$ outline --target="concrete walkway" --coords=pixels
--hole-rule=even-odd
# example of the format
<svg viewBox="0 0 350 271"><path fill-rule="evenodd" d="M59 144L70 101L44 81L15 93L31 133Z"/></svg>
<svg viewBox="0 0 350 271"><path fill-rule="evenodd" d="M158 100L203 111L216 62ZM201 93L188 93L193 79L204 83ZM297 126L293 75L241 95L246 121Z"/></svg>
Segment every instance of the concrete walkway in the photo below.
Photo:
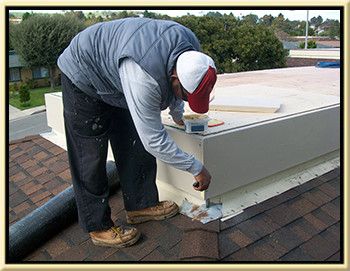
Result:
<svg viewBox="0 0 350 271"><path fill-rule="evenodd" d="M9 121L20 118L37 113L46 111L46 107L45 105L36 107L29 109L24 110L20 110L10 105L9 106Z"/></svg>

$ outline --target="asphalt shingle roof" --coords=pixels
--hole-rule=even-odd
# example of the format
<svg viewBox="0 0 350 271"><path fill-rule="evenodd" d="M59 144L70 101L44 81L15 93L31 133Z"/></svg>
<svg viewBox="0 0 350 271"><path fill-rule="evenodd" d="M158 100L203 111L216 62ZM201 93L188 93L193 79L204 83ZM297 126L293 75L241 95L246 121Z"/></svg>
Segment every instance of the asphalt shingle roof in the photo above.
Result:
<svg viewBox="0 0 350 271"><path fill-rule="evenodd" d="M19 55L15 54L13 51L9 53L9 68L16 68L25 67L25 63L24 65L23 63L20 59Z"/></svg>
<svg viewBox="0 0 350 271"><path fill-rule="evenodd" d="M248 208L242 213L224 222L217 220L204 225L181 214L165 221L150 221L136 226L142 233L141 239L133 246L122 249L93 246L88 233L84 233L75 222L31 252L21 261L26 263L41 262L77 262L84 261L105 262L124 262L128 263L139 262L223 262L227 263L248 262L324 262L341 263L343 259L343 245L342 186L341 169L337 168L310 181L254 206ZM66 151L38 135L9 142L8 225L12 225L68 187L71 183ZM121 192L119 188L111 193L110 200L113 220L120 224L127 225Z"/></svg>

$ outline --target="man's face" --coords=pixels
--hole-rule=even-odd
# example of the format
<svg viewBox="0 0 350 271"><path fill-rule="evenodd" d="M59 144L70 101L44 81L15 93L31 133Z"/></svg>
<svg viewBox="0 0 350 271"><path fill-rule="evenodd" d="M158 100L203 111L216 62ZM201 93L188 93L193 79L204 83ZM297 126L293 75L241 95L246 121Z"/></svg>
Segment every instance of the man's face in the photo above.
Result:
<svg viewBox="0 0 350 271"><path fill-rule="evenodd" d="M171 86L173 92L176 97L185 101L188 101L188 93L183 87L180 82L176 72L176 70L171 76L170 78Z"/></svg>

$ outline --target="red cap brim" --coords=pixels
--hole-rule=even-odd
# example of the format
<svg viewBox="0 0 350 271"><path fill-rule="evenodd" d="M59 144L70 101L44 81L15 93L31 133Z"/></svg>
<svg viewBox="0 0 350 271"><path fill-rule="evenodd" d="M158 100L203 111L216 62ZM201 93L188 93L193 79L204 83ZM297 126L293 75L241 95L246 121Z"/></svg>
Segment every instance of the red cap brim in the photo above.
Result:
<svg viewBox="0 0 350 271"><path fill-rule="evenodd" d="M217 79L217 76L216 71L213 67L209 66L209 68L207 72L201 82L197 88L192 94L188 93L188 102L191 109L192 110L197 113L202 114L208 112L209 108L209 99L211 91L212 91Z"/></svg>

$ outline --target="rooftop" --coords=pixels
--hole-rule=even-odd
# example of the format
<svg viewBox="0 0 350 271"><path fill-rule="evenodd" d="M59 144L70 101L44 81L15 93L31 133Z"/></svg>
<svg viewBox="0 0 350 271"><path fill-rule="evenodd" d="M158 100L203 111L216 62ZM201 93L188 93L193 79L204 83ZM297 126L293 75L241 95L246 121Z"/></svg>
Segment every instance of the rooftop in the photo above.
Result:
<svg viewBox="0 0 350 271"><path fill-rule="evenodd" d="M144 223L136 226L142 233L141 239L132 247L120 249L93 246L88 234L81 230L76 221L27 255L22 262L27 263L45 262L52 263L92 261L105 263L116 262L134 263L165 262L223 262L232 264L240 262L266 262L343 263L343 217L341 212L343 199L342 192L343 183L340 167L293 188L284 193L246 209L240 214L226 221L216 220L205 225L180 214L166 221ZM35 135L9 142L8 219L9 227L71 185L71 180L66 151L39 135ZM118 223L126 225L125 212L120 187L111 192L110 203L112 210L112 219Z"/></svg>
<svg viewBox="0 0 350 271"><path fill-rule="evenodd" d="M18 55L13 51L10 51L9 54L9 68L16 68L25 67L25 66Z"/></svg>

